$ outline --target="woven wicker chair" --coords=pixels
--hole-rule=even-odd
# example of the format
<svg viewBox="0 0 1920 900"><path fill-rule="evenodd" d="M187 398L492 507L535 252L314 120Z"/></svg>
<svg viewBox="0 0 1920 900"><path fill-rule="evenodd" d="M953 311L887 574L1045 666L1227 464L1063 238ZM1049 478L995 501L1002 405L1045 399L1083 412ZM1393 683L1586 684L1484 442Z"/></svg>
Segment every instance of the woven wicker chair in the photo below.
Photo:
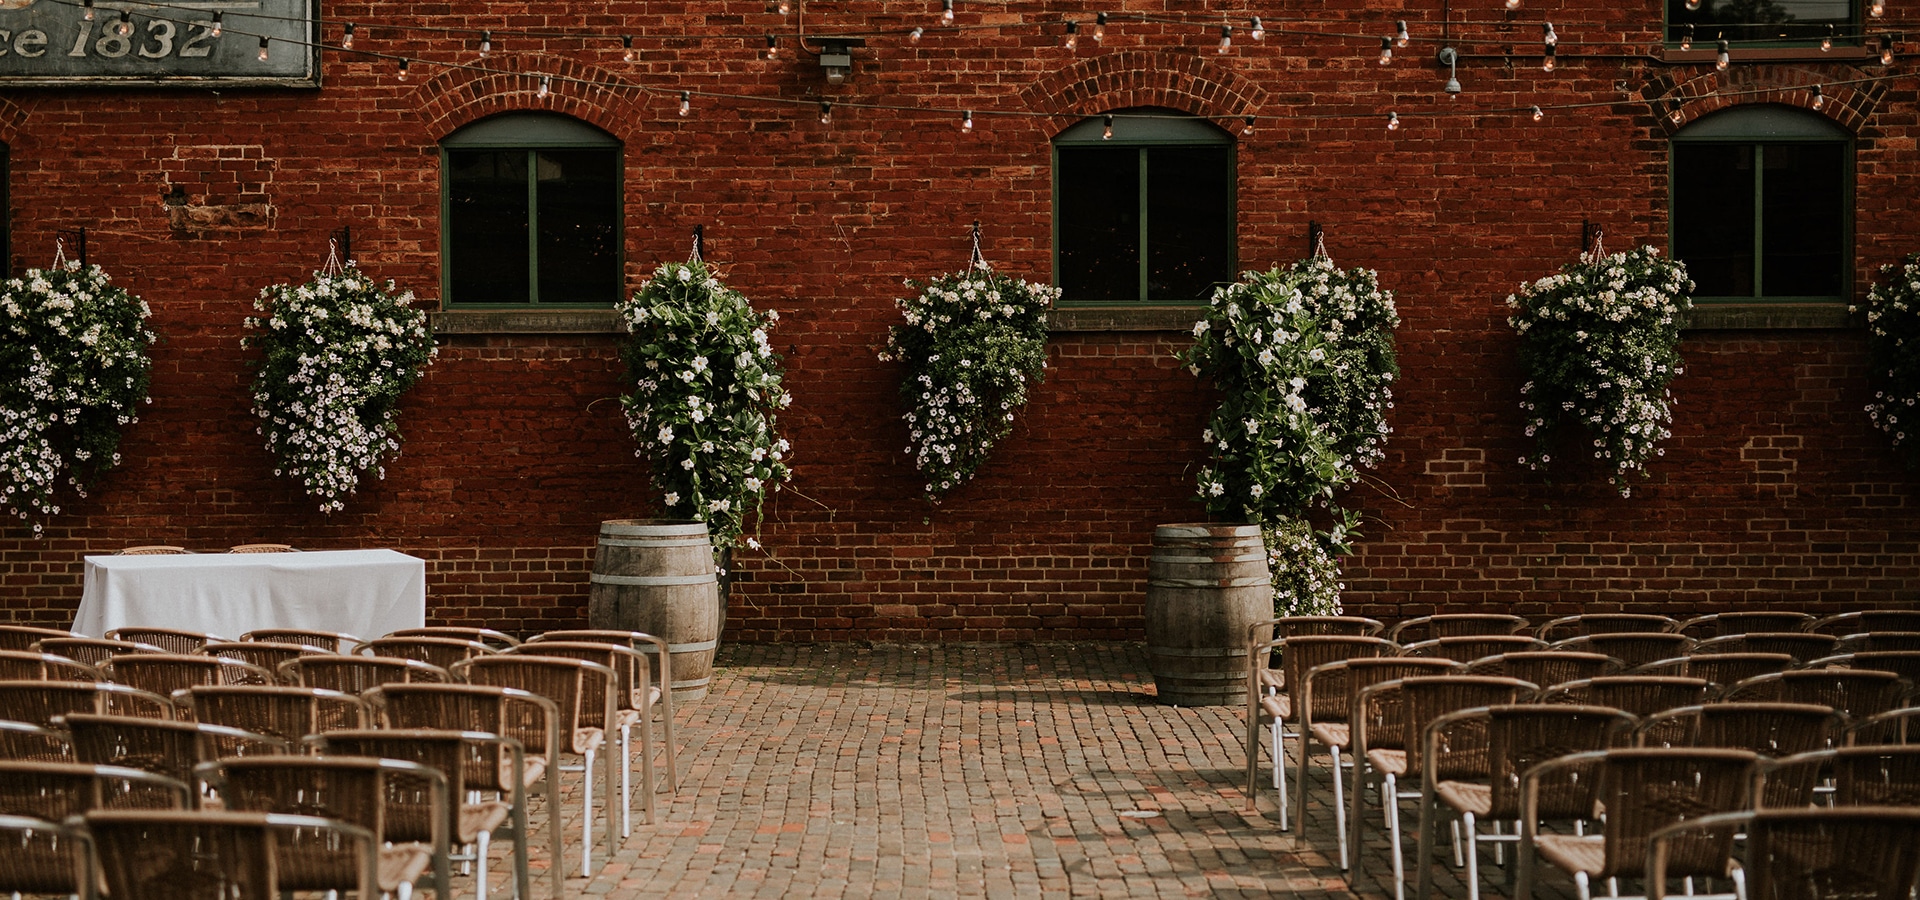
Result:
<svg viewBox="0 0 1920 900"><path fill-rule="evenodd" d="M1445 658L1465 664L1485 657L1514 652L1547 650L1548 646L1545 642L1527 635L1515 634L1494 634L1490 635L1464 635L1441 637L1403 645L1400 651L1401 656Z"/></svg>
<svg viewBox="0 0 1920 900"><path fill-rule="evenodd" d="M1872 631L1845 636L1839 640L1836 650L1843 653L1904 651L1909 652L1920 652L1920 631Z"/></svg>
<svg viewBox="0 0 1920 900"><path fill-rule="evenodd" d="M1466 669L1467 674L1498 675L1517 678L1540 685L1551 685L1600 676L1616 674L1625 667L1622 661L1602 654L1565 651L1542 650L1538 651L1516 651L1498 654L1470 661Z"/></svg>
<svg viewBox="0 0 1920 900"><path fill-rule="evenodd" d="M393 684L368 693L380 717L384 734L421 729L493 736L483 739L498 742L466 767L465 789L489 791L515 800L519 841L527 841L524 798L531 785L544 784L553 896L561 896L564 872L558 774L561 737L559 709L553 700L520 689L468 684ZM342 746L366 753L367 744L343 744L352 733L324 735L324 746Z"/></svg>
<svg viewBox="0 0 1920 900"><path fill-rule="evenodd" d="M179 654L191 654L197 652L208 643L229 639L204 632L169 628L128 626L107 631L103 636L108 639L150 644L161 648L167 652Z"/></svg>
<svg viewBox="0 0 1920 900"><path fill-rule="evenodd" d="M282 543L249 543L231 546L227 552L231 554L245 554L268 553L297 552L299 551L290 545Z"/></svg>
<svg viewBox="0 0 1920 900"><path fill-rule="evenodd" d="M611 789L615 783L613 754L603 752L604 744L617 728L616 692L620 681L614 669L584 660L502 654L474 658L458 664L452 671L472 684L516 688L554 701L562 740L559 751L582 757L581 781L582 873L589 878L596 871L592 863L592 839L594 762L599 758L606 788L601 805L611 825L612 819ZM589 706L589 698L600 701L597 706Z"/></svg>
<svg viewBox="0 0 1920 900"><path fill-rule="evenodd" d="M1480 900L1479 846L1482 841L1518 842L1521 811L1521 775L1536 764L1568 754L1622 747L1630 740L1635 716L1612 708L1570 705L1517 704L1465 709L1437 717L1425 731L1416 867L1417 900L1427 900L1433 889L1431 858L1445 812L1455 816L1467 842L1463 857L1470 900ZM1585 819L1591 812L1590 794L1584 807L1555 805L1575 793L1571 785L1556 783L1543 786L1541 815L1554 819ZM1478 826L1490 822L1496 830L1484 835ZM1505 822L1516 823L1512 833L1502 831Z"/></svg>
<svg viewBox="0 0 1920 900"><path fill-rule="evenodd" d="M175 707L169 698L120 684L34 680L30 681L0 681L0 719L25 722L42 726L52 726L57 717L74 713L104 713L146 717L164 720L174 718Z"/></svg>
<svg viewBox="0 0 1920 900"><path fill-rule="evenodd" d="M1812 704L1765 702L1726 702L1674 708L1647 716L1636 733L1639 746L1714 747L1749 750L1766 760L1829 748L1845 742L1846 718L1830 707Z"/></svg>
<svg viewBox="0 0 1920 900"><path fill-rule="evenodd" d="M538 643L550 641L607 643L630 648L644 655L652 666L646 710L648 719L656 717L661 721L666 753L667 784L669 792L678 793L676 741L673 688L688 686L676 684L672 675L670 643L665 639L645 632L601 629L557 630L531 636L526 643Z"/></svg>
<svg viewBox="0 0 1920 900"><path fill-rule="evenodd" d="M1700 642L1691 650L1692 655L1707 655L1729 653L1785 653L1799 663L1838 652L1839 639L1831 635L1807 632L1754 632L1711 638Z"/></svg>
<svg viewBox="0 0 1920 900"><path fill-rule="evenodd" d="M168 651L156 645L138 642L73 636L69 637L49 637L34 644L33 648L38 651L66 657L96 668L115 656L145 653L163 653Z"/></svg>
<svg viewBox="0 0 1920 900"><path fill-rule="evenodd" d="M127 556L152 555L191 555L192 551L182 547L173 545L153 544L151 545L140 545L127 547L116 551L114 555Z"/></svg>
<svg viewBox="0 0 1920 900"><path fill-rule="evenodd" d="M1368 686L1356 694L1350 714L1355 762L1349 789L1348 845L1360 848L1365 820L1363 813L1365 785L1375 782L1389 833L1390 860L1394 875L1396 900L1404 900L1405 886L1400 800L1420 798L1420 790L1403 791L1405 781L1417 782L1424 770L1421 741L1428 725L1442 715L1467 708L1511 704L1538 691L1537 685L1508 677L1452 674L1410 677ZM1357 884L1361 875L1360 854L1354 854L1349 873L1349 885ZM1485 744L1481 744L1479 765L1485 767Z"/></svg>
<svg viewBox="0 0 1920 900"><path fill-rule="evenodd" d="M1293 819L1304 833L1305 825L1307 774L1313 740L1327 749L1330 767L1337 840L1342 869L1351 865L1347 836L1344 772L1351 765L1341 760L1352 744L1351 712L1356 694L1369 685L1406 677L1457 672L1464 668L1456 661L1427 657L1393 657L1349 659L1309 668L1291 710L1299 719L1300 746L1293 799Z"/></svg>
<svg viewBox="0 0 1920 900"><path fill-rule="evenodd" d="M410 659L422 661L449 670L455 664L477 656L489 655L500 651L484 643L452 637L420 636L389 636L362 642L351 650L352 655Z"/></svg>
<svg viewBox="0 0 1920 900"><path fill-rule="evenodd" d="M1658 675L1701 678L1709 682L1712 691L1718 691L1747 678L1762 674L1784 671L1798 663L1792 656L1782 653L1720 653L1716 654L1692 655L1659 660L1634 667L1630 674L1641 675Z"/></svg>
<svg viewBox="0 0 1920 900"><path fill-rule="evenodd" d="M178 809L187 802L187 785L146 772L126 768L67 763L0 761L0 846L0 891L21 894L54 894L94 897L91 855L85 851L84 835L71 832L62 824L72 817L110 805Z"/></svg>
<svg viewBox="0 0 1920 900"><path fill-rule="evenodd" d="M345 653L364 639L358 636L340 632L319 629L297 628L267 628L248 631L239 636L239 641L258 641L305 645L332 652Z"/></svg>
<svg viewBox="0 0 1920 900"><path fill-rule="evenodd" d="M230 659L256 666L272 674L272 684L282 684L279 667L285 662L306 656L332 653L316 646L292 643L242 640L238 641L209 643L201 651L202 655Z"/></svg>
<svg viewBox="0 0 1920 900"><path fill-rule="evenodd" d="M658 695L653 689L647 656L629 647L610 643L547 640L527 643L505 652L509 654L548 656L594 662L612 669L618 677L615 687L615 710L617 730L616 751L620 755L621 836L631 835L631 761L633 746L632 730L636 724L641 726L640 743L645 824L657 822L657 781L654 769L656 746L650 715L651 705ZM599 699L589 695L583 699L583 705L589 709L598 704ZM676 765L670 756L669 767Z"/></svg>
<svg viewBox="0 0 1920 900"><path fill-rule="evenodd" d="M1856 745L1920 744L1920 707L1908 707L1858 719L1851 722L1848 729L1849 743Z"/></svg>
<svg viewBox="0 0 1920 900"><path fill-rule="evenodd" d="M228 759L197 766L196 775L216 790L227 810L315 815L356 825L371 834L380 849L376 879L380 891L394 893L402 900L410 899L415 882L431 868L437 898L451 898L451 870L448 825L450 804L446 777L435 769L409 761L356 756L287 756ZM277 847L280 890L334 890L341 887L339 861L328 858L327 847L316 842L292 841ZM411 817L426 830L424 836L406 828L407 813L389 817L390 804L422 807Z"/></svg>
<svg viewBox="0 0 1920 900"><path fill-rule="evenodd" d="M34 644L41 640L49 638L74 637L70 631L21 625L0 625L0 650L23 651L33 649Z"/></svg>
<svg viewBox="0 0 1920 900"><path fill-rule="evenodd" d="M1847 612L1824 617L1806 626L1806 631L1842 636L1865 632L1886 631L1920 631L1920 609L1876 609Z"/></svg>
<svg viewBox="0 0 1920 900"><path fill-rule="evenodd" d="M274 672L239 660L199 654L147 653L115 657L102 664L99 668L105 679L169 697L188 688L203 685L272 685L280 683Z"/></svg>
<svg viewBox="0 0 1920 900"><path fill-rule="evenodd" d="M311 737L309 743L325 754L404 760L428 767L444 778L451 801L438 828L449 836L451 844L474 848L470 853L449 854L449 861L473 861L477 898L486 900L489 890L491 834L503 823L512 822L512 874L515 896L530 897L525 761L517 741L489 733L425 729L349 730ZM433 835L431 797L417 789L391 795L386 813L388 839L417 840ZM489 793L500 799L469 798L469 793ZM556 879L554 896L559 896L560 885ZM553 865L556 874L564 867Z"/></svg>
<svg viewBox="0 0 1920 900"><path fill-rule="evenodd" d="M1736 831L1746 834L1744 851L1734 869L1734 877L1745 886L1740 895L1748 900L1799 900L1810 897L1852 897L1896 900L1913 896L1920 867L1920 855L1912 849L1920 844L1920 808L1844 807L1727 813L1690 820L1653 833L1648 858L1649 900L1665 900L1665 877L1677 844Z"/></svg>
<svg viewBox="0 0 1920 900"><path fill-rule="evenodd" d="M171 900L213 900L232 897L265 898L280 896L283 883L322 881L341 891L354 890L361 899L378 896L379 847L371 833L354 825L320 817L246 812L110 811L87 813L85 821L108 893L115 898L167 898ZM291 872L274 862L288 853L300 853L300 866Z"/></svg>
<svg viewBox="0 0 1920 900"><path fill-rule="evenodd" d="M1571 754L1536 765L1523 775L1522 835L1514 897L1530 897L1538 858L1573 876L1580 900L1591 900L1593 879L1640 878L1646 874L1648 841L1653 833L1675 823L1709 815L1747 809L1758 758L1749 751L1687 748L1655 749L1638 748ZM1596 785L1595 799L1605 814L1602 834L1543 834L1537 827L1544 817L1543 787L1583 768L1593 772L1585 781ZM1733 830L1713 831L1669 856L1663 877L1725 877Z"/></svg>
<svg viewBox="0 0 1920 900"><path fill-rule="evenodd" d="M1722 694L1722 701L1763 701L1818 704L1832 707L1853 721L1901 707L1911 694L1914 685L1893 672L1865 669L1822 668L1818 669L1803 669L1757 676L1736 683Z"/></svg>
<svg viewBox="0 0 1920 900"><path fill-rule="evenodd" d="M1809 661L1803 666L1808 669L1829 668L1868 669L1892 672L1920 686L1920 651L1863 651L1854 653L1844 653Z"/></svg>
<svg viewBox="0 0 1920 900"><path fill-rule="evenodd" d="M1811 613L1783 610L1742 610L1701 615L1682 621L1679 632L1701 640L1721 636L1743 634L1750 632L1779 632L1800 631L1816 620Z"/></svg>
<svg viewBox="0 0 1920 900"><path fill-rule="evenodd" d="M218 725L78 713L64 716L61 723L70 735L76 758L79 762L130 767L152 772L195 786L198 799L206 800L193 771L196 765L225 757L286 754L295 746L282 739Z"/></svg>
<svg viewBox="0 0 1920 900"><path fill-rule="evenodd" d="M69 736L62 730L20 721L0 720L0 760L31 762L74 762L74 757Z"/></svg>
<svg viewBox="0 0 1920 900"><path fill-rule="evenodd" d="M184 696L194 721L221 725L279 738L296 745L307 736L336 730L367 728L372 722L370 705L361 696L327 689L291 686L222 685L193 687L185 690Z"/></svg>
<svg viewBox="0 0 1920 900"><path fill-rule="evenodd" d="M1438 638L1481 635L1531 634L1533 624L1527 619L1518 615L1490 613L1450 613L1420 616L1407 619L1393 625L1384 636L1402 645Z"/></svg>
<svg viewBox="0 0 1920 900"><path fill-rule="evenodd" d="M504 650L520 644L521 640L505 633L489 628L469 626L424 626L397 630L388 633L385 637L408 637L412 636L449 637L480 642Z"/></svg>
<svg viewBox="0 0 1920 900"><path fill-rule="evenodd" d="M1536 628L1535 635L1545 641L1552 642L1575 636L1609 633L1660 632L1676 632L1682 623L1665 615L1630 613L1587 613L1561 617L1549 621Z"/></svg>
<svg viewBox="0 0 1920 900"><path fill-rule="evenodd" d="M1606 632L1594 634L1579 635L1554 642L1550 647L1555 650L1598 653L1619 659L1631 667L1678 656L1689 655L1696 643L1694 639L1681 634L1670 632Z"/></svg>
<svg viewBox="0 0 1920 900"><path fill-rule="evenodd" d="M0 680L54 680L95 682L104 680L102 674L94 667L72 659L54 654L34 651L0 651Z"/></svg>
<svg viewBox="0 0 1920 900"><path fill-rule="evenodd" d="M1258 794L1258 763L1261 719L1269 722L1271 779L1279 798L1280 825L1283 831L1291 828L1286 767L1295 758L1286 751L1287 738L1294 737L1296 754L1305 754L1300 742L1299 717L1295 715L1295 700L1285 686L1303 684L1308 670L1338 660L1392 656L1399 650L1395 643L1379 637L1348 635L1304 635L1280 638L1250 647L1249 660L1246 747L1247 811L1255 811ZM1279 668L1272 666L1277 651Z"/></svg>
<svg viewBox="0 0 1920 900"><path fill-rule="evenodd" d="M1294 636L1322 635L1381 636L1386 627L1382 621L1366 617L1337 615L1298 615L1273 618L1254 623L1248 627L1248 644ZM1264 639L1258 635L1268 635Z"/></svg>
<svg viewBox="0 0 1920 900"><path fill-rule="evenodd" d="M1623 710L1643 719L1664 710L1707 703L1712 686L1704 679L1691 677L1644 675L1603 676L1552 686L1542 691L1537 698L1540 702L1604 706ZM1662 732L1653 732L1650 739L1657 743L1664 742L1668 736Z"/></svg>
<svg viewBox="0 0 1920 900"><path fill-rule="evenodd" d="M456 680L449 670L416 660L346 655L313 655L282 663L280 674L282 681L301 686L323 688L357 694L385 685L403 683L450 683Z"/></svg>

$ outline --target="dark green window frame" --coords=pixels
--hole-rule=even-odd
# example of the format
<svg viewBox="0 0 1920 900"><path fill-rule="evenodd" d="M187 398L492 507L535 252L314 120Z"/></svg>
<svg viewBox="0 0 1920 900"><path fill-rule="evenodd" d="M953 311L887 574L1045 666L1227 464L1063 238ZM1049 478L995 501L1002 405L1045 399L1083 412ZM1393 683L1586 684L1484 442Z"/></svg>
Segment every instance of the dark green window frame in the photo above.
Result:
<svg viewBox="0 0 1920 900"><path fill-rule="evenodd" d="M1148 162L1154 151L1163 148L1203 148L1223 151L1223 232L1220 250L1222 261L1214 284L1230 282L1237 271L1237 186L1235 142L1229 134L1207 120L1169 109L1147 107L1120 110L1086 119L1062 131L1052 142L1053 259L1056 285L1066 290L1060 304L1071 306L1204 306L1207 297L1153 297L1149 275L1154 250L1148 236L1152 228L1150 178L1153 168ZM1077 299L1063 277L1062 248L1068 241L1061 224L1066 204L1063 198L1062 149L1070 152L1076 148L1109 150L1131 148L1138 152L1136 198L1137 247L1136 289L1131 299ZM1107 116L1112 115L1112 137L1107 137Z"/></svg>
<svg viewBox="0 0 1920 900"><path fill-rule="evenodd" d="M623 156L619 140L591 125L563 115L539 112L505 113L467 125L440 141L442 183L441 226L442 296L448 307L495 309L534 306L551 308L607 306L619 302L624 281L623 196ZM524 298L474 300L460 287L455 269L460 264L461 250L456 247L456 214L455 155L473 153L509 154L525 152L526 201L526 280ZM542 155L573 154L605 151L611 174L611 208L605 221L598 218L587 224L611 230L608 246L594 273L607 282L604 297L556 300L542 297L542 204L540 192Z"/></svg>
<svg viewBox="0 0 1920 900"><path fill-rule="evenodd" d="M1686 263L1689 245L1701 243L1689 234L1695 227L1707 231L1731 209L1750 215L1752 286L1750 293L1710 293L1711 284L1700 285L1694 299L1706 303L1846 303L1852 292L1855 154L1853 137L1838 125L1820 115L1784 105L1760 104L1730 108L1701 119L1675 133L1669 147L1669 237L1674 256ZM1777 250L1770 250L1767 238L1767 150L1773 146L1778 154L1806 146L1835 151L1835 207L1825 210L1838 225L1837 246L1831 253L1833 269L1817 275L1831 280L1835 288L1831 293L1770 293L1767 284L1768 265L1793 265ZM1751 148L1752 197L1691 197L1680 155L1690 147ZM1800 276L1777 273L1776 283Z"/></svg>
<svg viewBox="0 0 1920 900"><path fill-rule="evenodd" d="M1668 48L1677 48L1687 36L1690 24L1693 49L1715 50L1717 40L1724 36L1735 52L1744 47L1812 47L1830 38L1833 47L1861 47L1864 43L1866 8L1872 0L1771 0L1766 4L1778 10L1778 21L1762 21L1754 12L1722 9L1737 5L1726 0L1700 0L1697 10L1687 10L1687 0L1666 0L1666 41Z"/></svg>

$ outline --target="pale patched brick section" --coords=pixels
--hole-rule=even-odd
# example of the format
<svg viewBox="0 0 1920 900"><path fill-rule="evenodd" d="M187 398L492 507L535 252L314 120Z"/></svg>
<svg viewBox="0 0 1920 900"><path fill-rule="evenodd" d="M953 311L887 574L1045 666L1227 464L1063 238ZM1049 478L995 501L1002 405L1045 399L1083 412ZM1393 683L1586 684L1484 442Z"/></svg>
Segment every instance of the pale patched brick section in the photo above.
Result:
<svg viewBox="0 0 1920 900"><path fill-rule="evenodd" d="M267 229L273 225L275 212L269 192L276 164L259 144L176 146L171 157L161 162L163 179L159 190L170 228L176 232L196 232Z"/></svg>
<svg viewBox="0 0 1920 900"><path fill-rule="evenodd" d="M1486 483L1485 470L1485 452L1482 448L1462 448L1443 449L1437 458L1431 458L1426 462L1423 475L1439 479L1441 485L1449 488L1484 487Z"/></svg>
<svg viewBox="0 0 1920 900"><path fill-rule="evenodd" d="M1742 445L1740 453L1742 461L1752 468L1754 482L1764 488L1771 488L1783 496L1791 496L1798 491L1791 477L1798 471L1796 456L1804 441L1799 435L1753 436Z"/></svg>

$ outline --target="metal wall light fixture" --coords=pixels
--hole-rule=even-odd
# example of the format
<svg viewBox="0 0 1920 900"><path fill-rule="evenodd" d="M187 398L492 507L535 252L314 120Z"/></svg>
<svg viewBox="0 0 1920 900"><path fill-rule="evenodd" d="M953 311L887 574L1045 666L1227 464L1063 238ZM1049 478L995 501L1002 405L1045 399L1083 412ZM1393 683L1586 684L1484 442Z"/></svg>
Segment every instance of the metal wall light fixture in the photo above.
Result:
<svg viewBox="0 0 1920 900"><path fill-rule="evenodd" d="M819 60L829 84L837 85L843 83L851 73L852 61L851 48L864 45L865 41L861 38L830 37L820 39L822 49L819 54Z"/></svg>
<svg viewBox="0 0 1920 900"><path fill-rule="evenodd" d="M1437 57L1440 64L1448 67L1449 77L1444 87L1444 92L1451 96L1456 96L1461 93L1462 87L1457 77L1457 68L1458 54L1455 48L1446 45L1438 51Z"/></svg>

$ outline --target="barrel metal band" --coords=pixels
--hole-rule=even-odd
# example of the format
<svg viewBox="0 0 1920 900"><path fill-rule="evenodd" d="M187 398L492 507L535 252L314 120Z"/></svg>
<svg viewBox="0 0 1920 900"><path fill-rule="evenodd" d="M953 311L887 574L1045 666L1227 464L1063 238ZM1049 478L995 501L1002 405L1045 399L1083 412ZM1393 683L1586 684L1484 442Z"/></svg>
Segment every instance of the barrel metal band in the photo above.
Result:
<svg viewBox="0 0 1920 900"><path fill-rule="evenodd" d="M1176 675L1169 675L1164 673L1155 677L1159 679L1171 679L1176 683L1193 682L1197 681L1208 682L1244 682L1245 678L1244 673L1180 673Z"/></svg>
<svg viewBox="0 0 1920 900"><path fill-rule="evenodd" d="M1271 584L1271 578L1264 576L1253 577L1202 579L1149 578L1149 585L1184 588L1239 587L1251 587Z"/></svg>
<svg viewBox="0 0 1920 900"><path fill-rule="evenodd" d="M1149 646L1149 655L1201 658L1211 658L1241 656L1246 656L1248 652L1244 647L1239 649L1227 648L1178 648ZM1245 678L1245 672L1239 672L1234 677Z"/></svg>
<svg viewBox="0 0 1920 900"><path fill-rule="evenodd" d="M631 576L594 573L589 578L592 583L601 584L643 586L661 586L692 585L716 582L715 574L671 576Z"/></svg>
<svg viewBox="0 0 1920 900"><path fill-rule="evenodd" d="M702 678L682 681L678 680L673 681L670 686L672 690L678 691L682 691L689 688L704 688L708 686L710 682L710 677L704 677Z"/></svg>
<svg viewBox="0 0 1920 900"><path fill-rule="evenodd" d="M716 649L719 641L715 640L690 643L668 643L668 649L670 653L696 652ZM649 644L643 644L638 648L640 652L647 654L657 654L658 650L657 645Z"/></svg>
<svg viewBox="0 0 1920 900"><path fill-rule="evenodd" d="M710 541L703 539L672 538L668 539L647 539L602 537L598 542L601 546L665 548L670 547L710 547Z"/></svg>

